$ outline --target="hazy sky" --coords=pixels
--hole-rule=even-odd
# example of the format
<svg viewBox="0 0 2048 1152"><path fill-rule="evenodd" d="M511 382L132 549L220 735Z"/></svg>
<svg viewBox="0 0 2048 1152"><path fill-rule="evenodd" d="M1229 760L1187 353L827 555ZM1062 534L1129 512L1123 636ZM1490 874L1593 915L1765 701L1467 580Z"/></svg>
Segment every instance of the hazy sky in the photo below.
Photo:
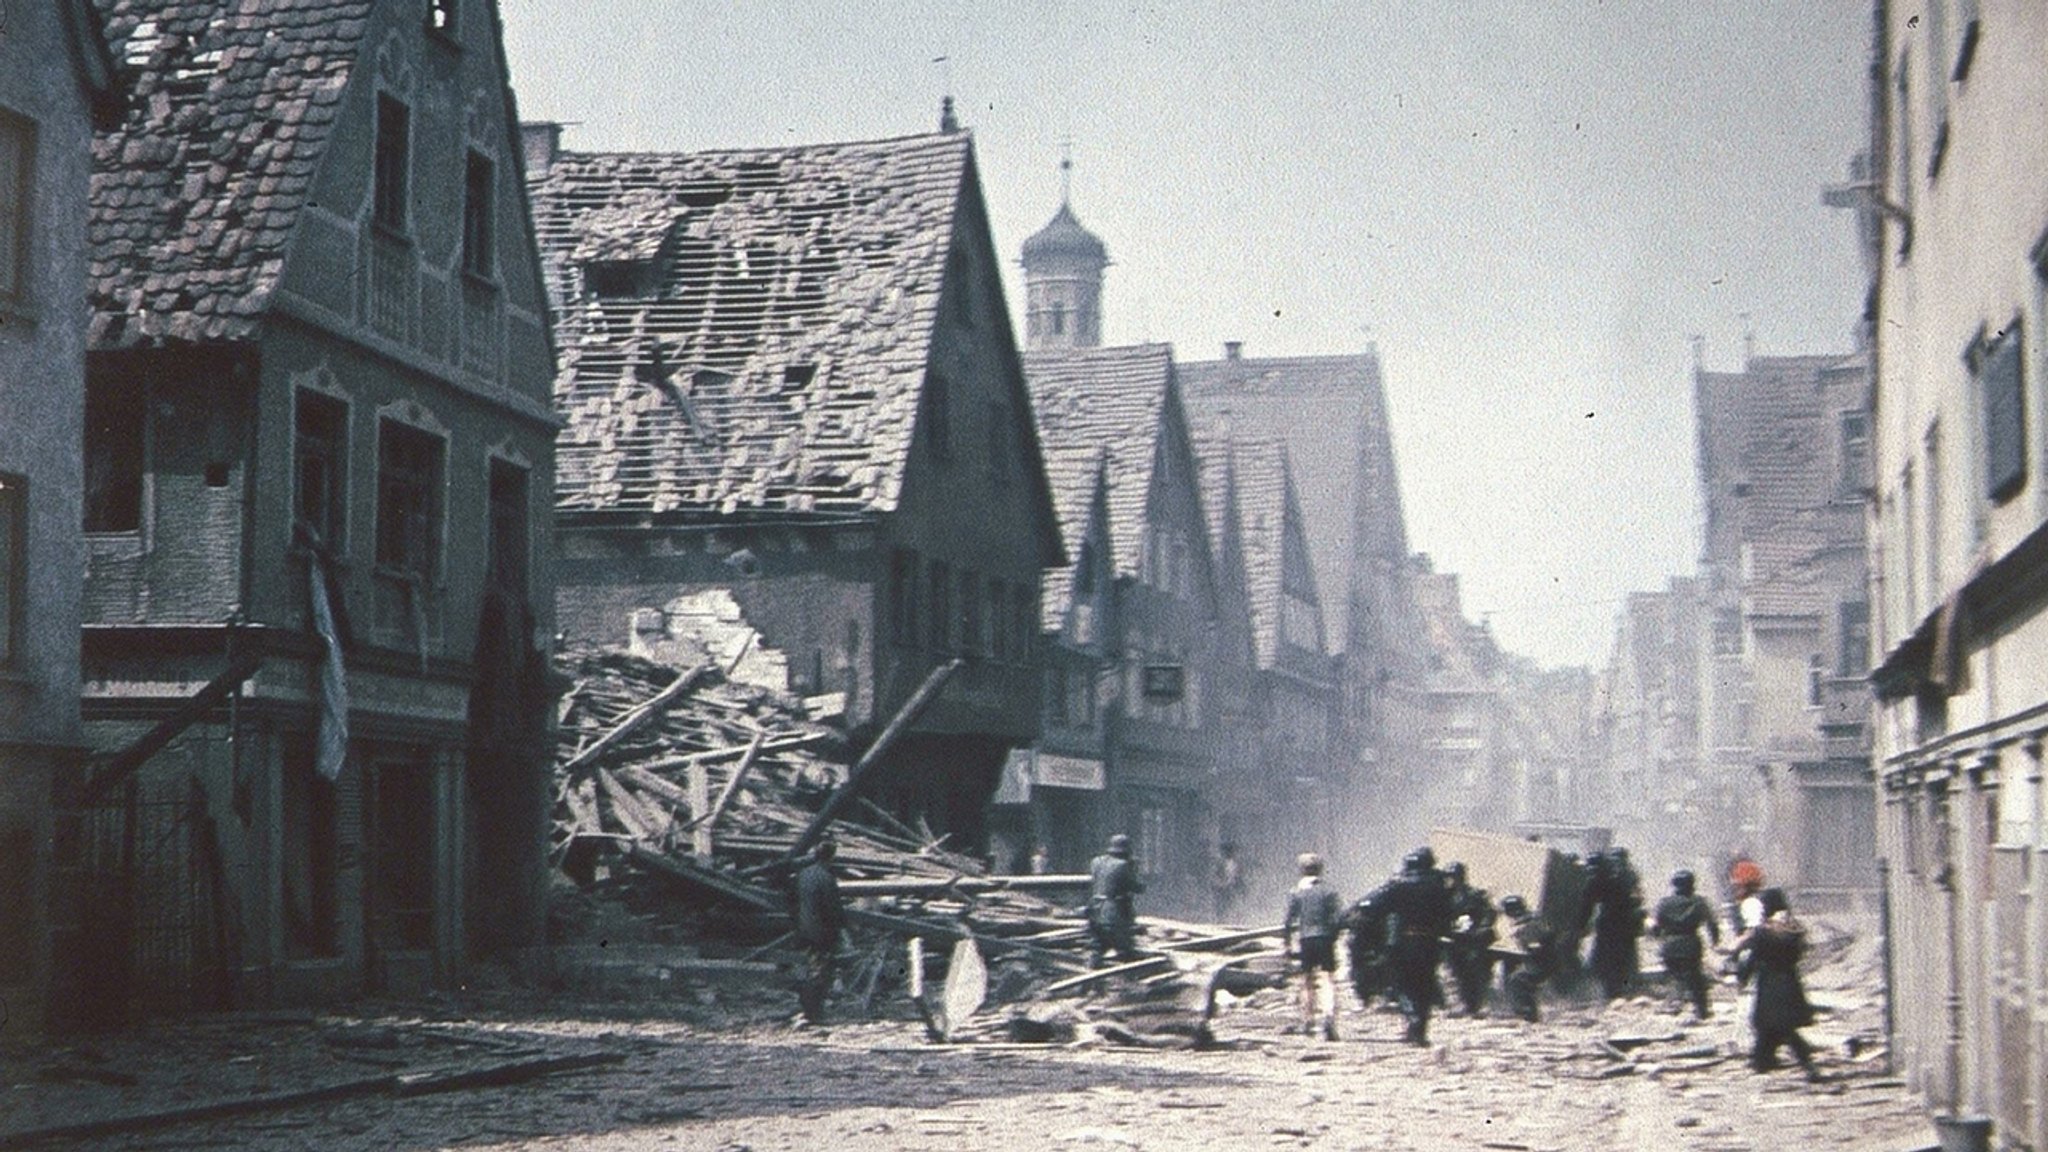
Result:
<svg viewBox="0 0 2048 1152"><path fill-rule="evenodd" d="M571 122L566 148L687 150L884 137L934 130L941 95L950 89L974 138L1014 318L1022 301L1014 253L1058 206L1062 141L1072 140L1072 205L1110 249L1104 342L1171 341L1181 359L1215 359L1225 339L1245 340L1247 355L1346 353L1376 342L1383 360L1412 546L1462 577L1468 616L1489 618L1506 646L1549 663L1604 663L1621 596L1694 570L1700 514L1693 469L1690 336L1703 335L1709 368L1739 368L1747 329L1761 354L1848 351L1861 293L1849 215L1819 204L1860 146L1870 5L1864 0L1633 0L1629 2L1075 3L715 3L678 0L500 0L522 116Z"/></svg>

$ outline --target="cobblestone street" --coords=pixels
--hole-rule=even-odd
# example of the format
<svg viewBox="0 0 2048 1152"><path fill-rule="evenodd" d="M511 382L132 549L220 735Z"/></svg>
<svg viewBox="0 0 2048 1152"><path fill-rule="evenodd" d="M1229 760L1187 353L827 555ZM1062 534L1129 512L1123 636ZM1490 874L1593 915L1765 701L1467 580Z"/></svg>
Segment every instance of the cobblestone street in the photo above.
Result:
<svg viewBox="0 0 2048 1152"><path fill-rule="evenodd" d="M1645 996L1606 1007L1554 1002L1540 1026L1507 1019L1439 1018L1428 1051L1400 1045L1398 1015L1348 1005L1336 1044L1287 1034L1288 1002L1280 991L1252 995L1220 1018L1217 1050L1093 1042L1071 1047L995 1042L928 1045L908 1015L807 1031L788 1028L772 986L672 987L659 996L546 1004L515 992L385 1008L364 1016L205 1017L182 1027L12 1057L0 1146L20 1146L30 1129L269 1096L275 1103L225 1119L154 1122L93 1137L39 1141L41 1146L73 1148L376 1149L476 1148L909 1149L1030 1148L1662 1149L1731 1152L1741 1149L1919 1149L1933 1144L1927 1119L1875 1050L1849 1055L1845 1039L1875 1031L1879 1007L1850 963L1813 976L1814 999L1832 1008L1811 1034L1822 1047L1823 1082L1809 1085L1795 1070L1759 1076L1742 1059L1748 1038L1732 986L1719 986L1716 1017L1697 1026Z"/></svg>

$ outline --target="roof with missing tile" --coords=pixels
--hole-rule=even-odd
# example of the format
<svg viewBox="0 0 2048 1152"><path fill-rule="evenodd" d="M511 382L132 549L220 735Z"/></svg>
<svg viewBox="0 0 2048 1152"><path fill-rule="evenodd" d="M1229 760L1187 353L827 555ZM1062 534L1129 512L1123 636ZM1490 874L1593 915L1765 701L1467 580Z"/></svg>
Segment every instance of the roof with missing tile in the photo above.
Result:
<svg viewBox="0 0 2048 1152"><path fill-rule="evenodd" d="M1146 505L1174 371L1170 347L1162 343L1120 347L1026 352L1023 362L1041 444L1065 536L1071 542L1081 540L1098 468L1106 478L1110 537L1116 575L1135 576L1143 540ZM1071 569L1048 570L1043 595L1047 628L1064 618L1071 587Z"/></svg>
<svg viewBox="0 0 2048 1152"><path fill-rule="evenodd" d="M91 339L93 348L243 339L251 336L282 271L284 255L359 51L375 0L98 0L108 39L129 97L119 126L96 133L91 188Z"/></svg>
<svg viewBox="0 0 2048 1152"><path fill-rule="evenodd" d="M555 402L567 425L558 440L557 501L563 511L701 512L776 511L861 513L893 510L900 492L962 197L976 192L970 138L961 132L876 141L693 153L563 153L530 176L536 230L556 321L560 360Z"/></svg>

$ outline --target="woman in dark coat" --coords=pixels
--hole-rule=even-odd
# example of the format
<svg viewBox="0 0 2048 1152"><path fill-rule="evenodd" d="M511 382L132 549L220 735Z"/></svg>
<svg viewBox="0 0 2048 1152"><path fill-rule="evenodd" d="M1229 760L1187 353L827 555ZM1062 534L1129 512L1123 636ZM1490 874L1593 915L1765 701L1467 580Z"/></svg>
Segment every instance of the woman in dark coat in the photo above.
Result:
<svg viewBox="0 0 2048 1152"><path fill-rule="evenodd" d="M1806 928L1791 915L1783 889L1767 888L1760 895L1764 920L1735 943L1734 951L1738 956L1747 951L1752 962L1756 987L1752 1017L1755 1039L1750 1065L1757 1071L1767 1071L1777 1067L1778 1048L1789 1047L1810 1080L1818 1077L1811 1046L1797 1031L1812 1021L1813 1012L1805 993L1798 968L1806 947Z"/></svg>

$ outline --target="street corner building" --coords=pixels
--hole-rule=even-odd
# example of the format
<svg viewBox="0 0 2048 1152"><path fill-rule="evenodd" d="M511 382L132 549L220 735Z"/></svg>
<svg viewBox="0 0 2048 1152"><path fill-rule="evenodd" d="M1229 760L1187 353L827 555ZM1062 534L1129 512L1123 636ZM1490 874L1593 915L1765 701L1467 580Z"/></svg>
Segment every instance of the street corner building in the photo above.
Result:
<svg viewBox="0 0 2048 1152"><path fill-rule="evenodd" d="M0 1044L34 1037L43 1029L53 960L49 948L51 802L56 773L75 771L82 755L78 702L79 523L82 475L77 454L85 384L86 202L94 127L120 115L113 63L95 12L85 0L14 6L0 29Z"/></svg>
<svg viewBox="0 0 2048 1152"><path fill-rule="evenodd" d="M2039 149L2013 146L2048 130L2048 10L2025 0L1978 0L1929 6L1877 5L1870 180L1862 189L1870 225L1872 321L1876 344L1871 562L1879 844L1892 894L1895 1046L1908 1081L1962 1134L2004 1148L2048 1149L2048 802L2043 795L2043 748L2048 736L2048 510L2048 183Z"/></svg>
<svg viewBox="0 0 2048 1152"><path fill-rule="evenodd" d="M65 977L56 1002L69 1018L228 1005L300 1003L455 980L478 954L539 942L544 894L546 651L552 632L553 355L496 10L488 0L99 0L128 111L93 140L84 476L83 728L94 758L59 787L52 950Z"/></svg>
<svg viewBox="0 0 2048 1152"><path fill-rule="evenodd" d="M1006 754L1038 736L1040 573L1066 561L991 239L971 137L948 120L937 133L870 141L684 153L579 152L562 148L560 125L527 124L528 177L561 355L553 400L563 420L556 513L562 552L557 606L570 645L631 648L642 631L659 634L687 598L722 589L788 664L789 691L837 700L857 741L874 737L940 665L963 663L880 762L870 795L883 806L978 850Z"/></svg>

